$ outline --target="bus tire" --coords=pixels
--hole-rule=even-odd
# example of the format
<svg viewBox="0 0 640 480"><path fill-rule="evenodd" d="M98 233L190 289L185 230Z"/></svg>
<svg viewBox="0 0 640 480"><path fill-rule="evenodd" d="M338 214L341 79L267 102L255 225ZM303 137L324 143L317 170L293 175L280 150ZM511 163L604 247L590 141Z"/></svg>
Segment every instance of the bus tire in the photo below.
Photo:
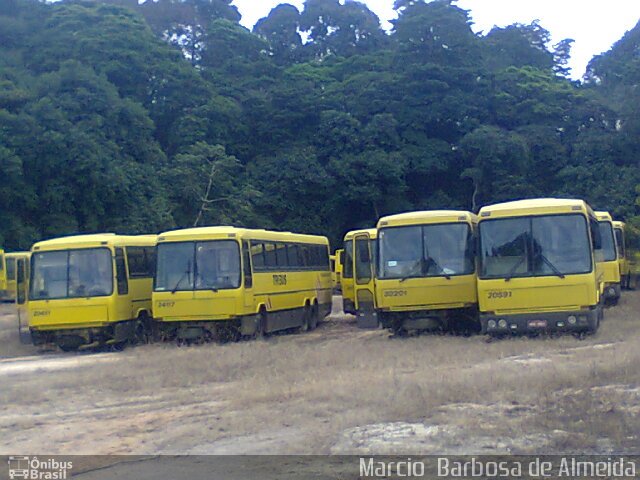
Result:
<svg viewBox="0 0 640 480"><path fill-rule="evenodd" d="M311 311L309 304L307 302L303 308L302 319L302 324L300 328L300 332L305 332L309 331L310 327L311 317L312 316Z"/></svg>
<svg viewBox="0 0 640 480"><path fill-rule="evenodd" d="M136 324L134 335L132 342L134 344L148 344L152 342L153 337L153 333L150 318L146 312L142 312L138 317Z"/></svg>
<svg viewBox="0 0 640 480"><path fill-rule="evenodd" d="M314 303L313 306L310 311L309 322L309 329L312 330L316 329L318 325L319 321L319 308L317 303Z"/></svg>
<svg viewBox="0 0 640 480"><path fill-rule="evenodd" d="M258 339L263 339L266 337L267 331L266 331L268 315L266 310L263 308L259 311L256 329L255 337Z"/></svg>

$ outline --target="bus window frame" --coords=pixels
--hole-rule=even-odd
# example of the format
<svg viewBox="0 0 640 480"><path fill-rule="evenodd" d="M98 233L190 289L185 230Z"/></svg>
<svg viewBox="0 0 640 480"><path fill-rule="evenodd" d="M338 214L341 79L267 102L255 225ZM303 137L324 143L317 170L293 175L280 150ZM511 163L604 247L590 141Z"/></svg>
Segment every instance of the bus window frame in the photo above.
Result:
<svg viewBox="0 0 640 480"><path fill-rule="evenodd" d="M27 291L28 298L32 301L67 300L73 300L87 298L106 298L114 296L116 289L115 267L113 263L113 259L115 254L114 249L108 246L99 246L101 247L77 248L72 248L56 250L45 250L34 252L29 261L29 287ZM83 296L68 296L69 286L69 278L68 274L69 264L69 255L71 251L85 251L88 250L107 250L112 261L111 266L111 291L108 293L99 295ZM61 297L33 298L31 289L34 288L34 268L35 258L38 254L53 253L58 253L63 252L67 254L67 288L66 286L67 295Z"/></svg>

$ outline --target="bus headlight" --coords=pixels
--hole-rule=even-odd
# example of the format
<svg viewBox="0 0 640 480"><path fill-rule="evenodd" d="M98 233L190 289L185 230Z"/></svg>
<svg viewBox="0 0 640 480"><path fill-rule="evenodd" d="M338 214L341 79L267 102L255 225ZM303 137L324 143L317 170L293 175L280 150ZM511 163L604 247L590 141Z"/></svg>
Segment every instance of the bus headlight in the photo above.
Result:
<svg viewBox="0 0 640 480"><path fill-rule="evenodd" d="M569 316L568 316L567 320L570 325L575 325L577 321L577 320L576 316L572 315L571 315Z"/></svg>
<svg viewBox="0 0 640 480"><path fill-rule="evenodd" d="M489 320L488 323L488 328L493 329L495 329L497 324L495 320Z"/></svg>
<svg viewBox="0 0 640 480"><path fill-rule="evenodd" d="M507 321L504 319L500 319L498 322L498 326L501 328L507 328Z"/></svg>

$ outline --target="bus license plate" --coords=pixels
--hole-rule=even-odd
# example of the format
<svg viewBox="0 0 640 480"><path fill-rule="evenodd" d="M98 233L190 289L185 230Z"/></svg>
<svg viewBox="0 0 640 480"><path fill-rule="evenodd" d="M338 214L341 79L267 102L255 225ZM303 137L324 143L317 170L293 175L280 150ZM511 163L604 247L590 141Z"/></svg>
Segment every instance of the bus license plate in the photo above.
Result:
<svg viewBox="0 0 640 480"><path fill-rule="evenodd" d="M532 328L546 328L547 326L547 321L545 320L532 320L528 322L528 326Z"/></svg>

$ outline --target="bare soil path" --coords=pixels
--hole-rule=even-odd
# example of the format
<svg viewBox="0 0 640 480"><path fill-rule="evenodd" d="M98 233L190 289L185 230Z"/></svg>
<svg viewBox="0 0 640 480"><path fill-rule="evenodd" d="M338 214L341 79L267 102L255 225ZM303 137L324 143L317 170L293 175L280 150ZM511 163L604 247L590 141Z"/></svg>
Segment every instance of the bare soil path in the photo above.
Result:
<svg viewBox="0 0 640 480"><path fill-rule="evenodd" d="M599 334L581 341L572 337L512 339L487 343L484 337L428 335L398 340L382 330L358 330L353 318L335 312L314 332L270 337L266 340L185 348L162 344L131 348L123 352L70 354L43 352L19 344L11 306L0 306L0 454L320 454L554 453L561 452L636 453L640 452L640 292L626 292L619 306L608 309Z"/></svg>

